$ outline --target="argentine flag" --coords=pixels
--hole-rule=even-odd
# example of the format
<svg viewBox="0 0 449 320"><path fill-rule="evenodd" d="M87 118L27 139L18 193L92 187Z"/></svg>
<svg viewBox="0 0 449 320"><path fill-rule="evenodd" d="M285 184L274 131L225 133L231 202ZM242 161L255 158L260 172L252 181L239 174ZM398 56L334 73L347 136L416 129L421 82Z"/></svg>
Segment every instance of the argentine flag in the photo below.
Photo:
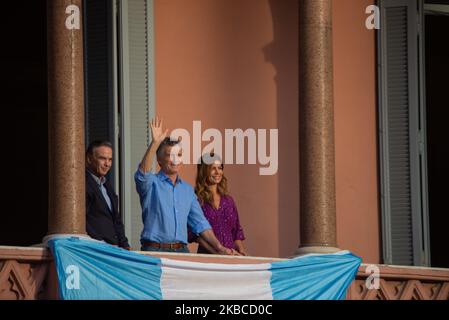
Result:
<svg viewBox="0 0 449 320"><path fill-rule="evenodd" d="M60 299L75 300L131 299L142 300L180 299L189 300L240 300L265 300L344 299L347 289L353 280L362 260L348 251L342 251L331 254L311 254L272 263L242 264L229 264L192 262L148 256L116 247L97 241L72 237L49 240L48 244L53 254L57 271Z"/></svg>

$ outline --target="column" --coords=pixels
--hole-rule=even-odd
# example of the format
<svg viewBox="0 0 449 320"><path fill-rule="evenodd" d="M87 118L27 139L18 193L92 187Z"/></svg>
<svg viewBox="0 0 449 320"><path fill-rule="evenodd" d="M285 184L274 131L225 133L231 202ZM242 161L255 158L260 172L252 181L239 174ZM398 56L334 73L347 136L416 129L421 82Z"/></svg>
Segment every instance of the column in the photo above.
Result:
<svg viewBox="0 0 449 320"><path fill-rule="evenodd" d="M49 151L49 208L48 235L61 234L85 234L85 169L84 116L83 48L82 21L82 0L47 0L48 82L48 109Z"/></svg>
<svg viewBox="0 0 449 320"><path fill-rule="evenodd" d="M299 133L300 155L300 247L296 253L301 254L315 252L332 252L337 251L336 236L335 166L333 100L332 8L332 0L299 0Z"/></svg>

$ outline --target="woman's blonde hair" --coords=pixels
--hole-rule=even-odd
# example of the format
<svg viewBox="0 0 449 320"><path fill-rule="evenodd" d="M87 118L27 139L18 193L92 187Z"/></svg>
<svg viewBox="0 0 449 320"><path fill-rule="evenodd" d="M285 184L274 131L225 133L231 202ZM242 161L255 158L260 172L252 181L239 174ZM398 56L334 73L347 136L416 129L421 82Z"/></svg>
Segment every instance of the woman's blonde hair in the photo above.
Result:
<svg viewBox="0 0 449 320"><path fill-rule="evenodd" d="M219 156L214 154L213 152L208 155L203 155L200 160L197 166L197 172L195 188L195 192L198 197L199 201L202 205L206 203L213 204L213 196L211 192L208 187L208 180L210 173L210 169L213 163L218 160L221 164L222 170L224 167L223 162ZM221 182L217 186L217 190L220 195L223 196L228 194L227 185L227 180L223 173ZM203 158L207 158L205 157L209 158L207 162L212 164L205 163Z"/></svg>

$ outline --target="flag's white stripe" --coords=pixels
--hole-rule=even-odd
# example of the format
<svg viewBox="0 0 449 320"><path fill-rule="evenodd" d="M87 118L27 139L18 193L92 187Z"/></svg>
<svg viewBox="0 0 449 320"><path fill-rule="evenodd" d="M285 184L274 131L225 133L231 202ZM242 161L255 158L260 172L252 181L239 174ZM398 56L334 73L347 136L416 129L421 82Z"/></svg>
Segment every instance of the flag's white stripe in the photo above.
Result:
<svg viewBox="0 0 449 320"><path fill-rule="evenodd" d="M267 270L271 268L271 263L242 264L234 264L214 263L194 262L190 261L186 261L164 258L160 258L162 267L178 268L200 270L217 270L230 271L234 270L243 271L248 271Z"/></svg>
<svg viewBox="0 0 449 320"><path fill-rule="evenodd" d="M273 299L270 286L271 272L266 269L270 269L270 264L263 264L245 265L201 263L172 260L161 258L162 266L161 282L160 282L163 299L209 299L213 300L218 299Z"/></svg>

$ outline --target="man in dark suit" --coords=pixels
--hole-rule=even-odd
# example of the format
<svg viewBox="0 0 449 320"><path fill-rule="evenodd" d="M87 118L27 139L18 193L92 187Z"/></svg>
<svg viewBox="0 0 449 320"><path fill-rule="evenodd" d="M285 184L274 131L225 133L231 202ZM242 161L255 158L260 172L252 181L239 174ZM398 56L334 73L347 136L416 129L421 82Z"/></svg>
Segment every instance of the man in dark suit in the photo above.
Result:
<svg viewBox="0 0 449 320"><path fill-rule="evenodd" d="M112 144L107 141L94 141L89 146L86 152L86 230L89 236L95 239L104 241L110 244L119 246L128 250L130 246L124 232L124 227L121 215L118 209L118 197L109 181L107 181L106 176L110 169L112 164Z"/></svg>

